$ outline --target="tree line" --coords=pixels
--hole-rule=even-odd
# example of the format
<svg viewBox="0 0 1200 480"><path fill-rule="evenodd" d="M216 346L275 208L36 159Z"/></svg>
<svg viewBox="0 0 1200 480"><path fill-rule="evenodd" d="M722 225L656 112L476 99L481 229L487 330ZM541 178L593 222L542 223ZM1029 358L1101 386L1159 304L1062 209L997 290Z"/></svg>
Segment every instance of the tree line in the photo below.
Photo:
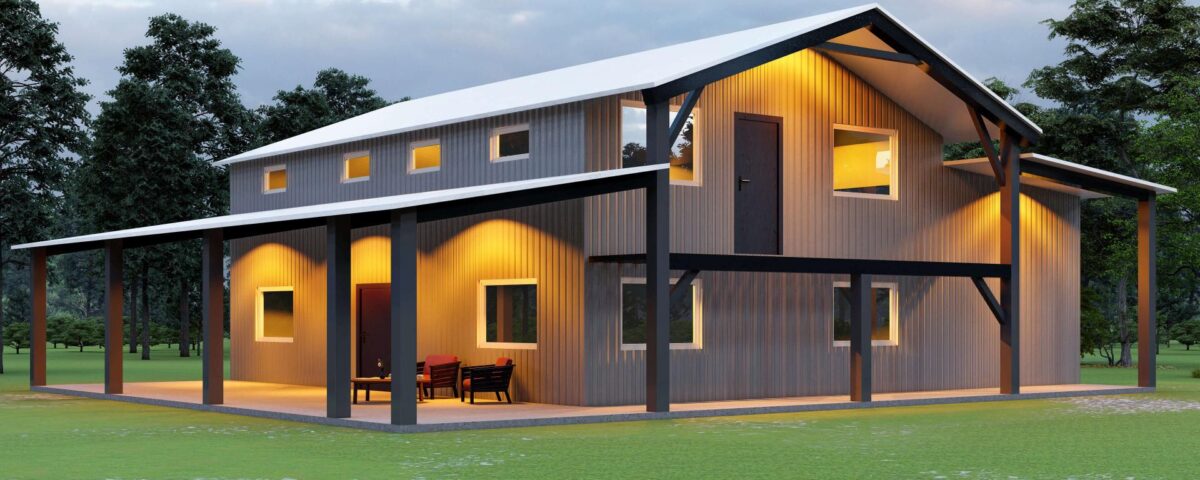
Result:
<svg viewBox="0 0 1200 480"><path fill-rule="evenodd" d="M87 113L86 80L73 73L70 55L57 39L57 25L43 18L32 0L0 0L0 161L0 291L3 295L0 325L28 321L27 254L8 251L13 243L226 214L228 210L227 171L210 165L212 161L388 105L370 88L368 79L333 69L319 71L312 86L279 91L268 105L252 108L243 105L233 79L242 61L221 44L213 27L168 13L149 19L145 44L126 49L117 86L108 92L95 119ZM1045 130L1033 151L1178 187L1180 192L1158 199L1159 340L1174 339L1191 348L1200 335L1200 242L1195 220L1200 204L1200 128L1200 8L1180 0L1077 0L1066 18L1045 20L1050 37L1067 41L1062 62L1032 70L1021 85L1039 101L1024 101L1021 90L993 77L987 85ZM1098 353L1112 365L1131 366L1136 338L1136 205L1130 200L1112 198L1084 202L1081 208L1081 354ZM147 356L158 325L172 328L182 355L187 355L198 320L198 244L186 243L129 251L126 272L129 349ZM103 302L99 253L55 256L51 265L50 311L71 317L72 345L86 344L83 325L98 314ZM978 142L946 146L945 159L983 156ZM8 337L25 335L16 327L0 329Z"/></svg>
<svg viewBox="0 0 1200 480"><path fill-rule="evenodd" d="M228 214L228 179L226 170L211 162L389 105L371 88L369 79L333 68L318 71L312 86L278 91L269 104L252 108L243 103L233 79L243 64L238 56L223 46L214 27L169 13L149 18L144 43L125 49L118 84L106 94L94 119L86 107L92 98L82 90L89 83L71 67L72 57L57 37L59 25L44 18L33 0L0 0L0 126L0 300L0 343L19 348L27 345L30 308L27 253L8 250L11 244ZM151 344L178 344L181 357L199 347L199 245L198 241L127 250L125 257L127 348L149 360ZM97 320L103 307L102 252L91 252L53 256L49 264L48 332L53 343L81 347L100 344L103 330Z"/></svg>

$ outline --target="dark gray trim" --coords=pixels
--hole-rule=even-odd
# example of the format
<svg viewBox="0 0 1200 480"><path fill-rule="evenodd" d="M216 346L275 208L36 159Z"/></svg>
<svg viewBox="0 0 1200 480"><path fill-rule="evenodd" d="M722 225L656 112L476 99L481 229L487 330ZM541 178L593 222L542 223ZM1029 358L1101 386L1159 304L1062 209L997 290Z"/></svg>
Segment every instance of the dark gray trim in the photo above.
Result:
<svg viewBox="0 0 1200 480"><path fill-rule="evenodd" d="M351 272L350 219L346 217L329 217L326 224L327 246L326 267L327 271L326 296L327 311L326 320L327 327L326 370L327 416L333 418L346 418L351 416Z"/></svg>
<svg viewBox="0 0 1200 480"><path fill-rule="evenodd" d="M889 51L873 49L851 45L828 42L817 45L812 49L827 53L836 53L873 59L887 61L917 65L922 65L924 62L911 55Z"/></svg>
<svg viewBox="0 0 1200 480"><path fill-rule="evenodd" d="M645 224L647 306L646 331L646 409L650 412L668 412L670 403L669 295L670 281L669 261L670 257L670 197L669 170L658 170L646 185L645 196ZM647 103L647 164L663 164L668 162L670 145L668 135L669 104L663 102Z"/></svg>
<svg viewBox="0 0 1200 480"><path fill-rule="evenodd" d="M1010 273L1006 264L883 260L793 257L769 255L670 253L670 269L675 270L802 273L839 274L864 274L906 276L971 277L1002 278ZM601 255L589 257L589 261L595 263L625 263L636 264L645 263L645 254L624 254L620 255Z"/></svg>
<svg viewBox="0 0 1200 480"><path fill-rule="evenodd" d="M392 353L390 369L395 379L409 379L409 381L395 382L391 385L391 425L415 425L417 421L416 386L411 377L417 356L417 314L418 263L417 216L414 210L393 211L390 225L391 251L391 329L390 348Z"/></svg>
<svg viewBox="0 0 1200 480"><path fill-rule="evenodd" d="M973 283L983 298L987 305L999 324L1002 325L1006 322L1004 310L1003 309L990 288L982 277L972 277Z"/></svg>
<svg viewBox="0 0 1200 480"><path fill-rule="evenodd" d="M688 93L677 114L675 120L671 123L668 135L668 145L674 145L686 124L687 117L691 114L702 92L704 87L702 86Z"/></svg>
<svg viewBox="0 0 1200 480"><path fill-rule="evenodd" d="M1004 163L1006 183L1000 188L1000 260L1009 271L1007 276L1001 278L1000 304L1006 321L1000 325L1000 389L1002 394L1018 394L1020 390L1020 307L1020 179L1022 163L1019 159L1019 149L1012 145L1013 140L1006 130L1002 130L1000 139L1002 150L1008 153L1001 159Z"/></svg>
<svg viewBox="0 0 1200 480"><path fill-rule="evenodd" d="M1156 387L1156 367L1157 339L1156 305L1157 293L1156 266L1157 244L1156 229L1156 196L1152 195L1138 202L1138 386L1143 387Z"/></svg>
<svg viewBox="0 0 1200 480"><path fill-rule="evenodd" d="M871 284L871 276L862 274L851 274L850 279L851 313L850 356L850 397L852 402L870 402L872 395L871 380L872 376L871 367L871 314L874 301Z"/></svg>
<svg viewBox="0 0 1200 480"><path fill-rule="evenodd" d="M201 280L202 310L202 335L204 346L202 364L202 397L205 404L224 404L224 296L224 241L220 230L204 231L201 256L202 270Z"/></svg>
<svg viewBox="0 0 1200 480"><path fill-rule="evenodd" d="M998 185L1003 186L1005 182L1003 167L1001 162L986 126L983 122L983 118L973 106L968 105L968 111L970 119L980 139L980 142L991 167Z"/></svg>

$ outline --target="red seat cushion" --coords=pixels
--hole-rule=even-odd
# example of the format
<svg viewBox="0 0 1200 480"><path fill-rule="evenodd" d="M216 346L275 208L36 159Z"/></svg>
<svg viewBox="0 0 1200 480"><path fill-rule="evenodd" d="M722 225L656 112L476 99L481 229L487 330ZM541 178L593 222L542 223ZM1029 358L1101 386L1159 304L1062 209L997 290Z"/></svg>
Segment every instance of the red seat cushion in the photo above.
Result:
<svg viewBox="0 0 1200 480"><path fill-rule="evenodd" d="M513 359L506 357L500 357L495 361L495 366L509 366L513 364Z"/></svg>
<svg viewBox="0 0 1200 480"><path fill-rule="evenodd" d="M434 354L436 355L428 355L425 360L424 373L427 379L430 375L430 367L432 366L458 362L458 357L454 355Z"/></svg>
<svg viewBox="0 0 1200 480"><path fill-rule="evenodd" d="M470 390L470 378L463 380L463 389L466 390Z"/></svg>

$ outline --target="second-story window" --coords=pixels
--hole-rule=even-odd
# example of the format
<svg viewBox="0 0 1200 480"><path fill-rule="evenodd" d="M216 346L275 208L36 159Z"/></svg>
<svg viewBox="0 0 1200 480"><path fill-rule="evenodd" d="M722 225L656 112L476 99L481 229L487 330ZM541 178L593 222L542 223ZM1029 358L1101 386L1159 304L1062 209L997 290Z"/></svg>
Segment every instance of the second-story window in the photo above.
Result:
<svg viewBox="0 0 1200 480"><path fill-rule="evenodd" d="M277 193L286 191L288 180L286 166L281 164L266 167L264 168L263 181L263 193Z"/></svg>
<svg viewBox="0 0 1200 480"><path fill-rule="evenodd" d="M696 115L699 109L695 108L685 121L684 126L669 153L669 175L672 184L697 186L701 184L700 179L699 159L697 154ZM646 164L646 108L640 101L624 100L621 104L621 163L623 168L642 166ZM678 112L679 105L670 105L669 121L673 123Z"/></svg>
<svg viewBox="0 0 1200 480"><path fill-rule="evenodd" d="M365 151L347 153L343 158L343 165L341 181L345 183L369 180L370 176L371 165L369 152Z"/></svg>
<svg viewBox="0 0 1200 480"><path fill-rule="evenodd" d="M498 128L493 130L490 141L490 158L492 162L528 159L530 154L530 129L528 124L521 124Z"/></svg>
<svg viewBox="0 0 1200 480"><path fill-rule="evenodd" d="M409 173L418 173L439 171L441 162L441 152L440 141L436 139L414 142L410 143L410 150Z"/></svg>
<svg viewBox="0 0 1200 480"><path fill-rule="evenodd" d="M892 130L840 125L834 125L833 170L833 183L834 195L839 196L892 199L897 199L897 158L896 132Z"/></svg>

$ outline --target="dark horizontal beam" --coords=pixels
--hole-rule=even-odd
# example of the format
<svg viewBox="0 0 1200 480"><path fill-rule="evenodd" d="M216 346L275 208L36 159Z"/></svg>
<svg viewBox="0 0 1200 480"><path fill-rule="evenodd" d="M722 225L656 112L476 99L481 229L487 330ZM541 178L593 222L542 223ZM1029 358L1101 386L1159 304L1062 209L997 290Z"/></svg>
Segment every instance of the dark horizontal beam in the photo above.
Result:
<svg viewBox="0 0 1200 480"><path fill-rule="evenodd" d="M1155 195L1155 192L1138 188L1120 183L1090 176L1033 161L1021 161L1021 172L1051 179L1087 190L1114 196L1126 197L1136 199L1145 199Z"/></svg>
<svg viewBox="0 0 1200 480"><path fill-rule="evenodd" d="M837 53L880 60L917 65L923 64L923 62L915 57L908 54L862 47L844 44L825 42L814 47L812 49L830 53Z"/></svg>
<svg viewBox="0 0 1200 480"><path fill-rule="evenodd" d="M834 274L860 274L906 276L1007 278L1009 266L1000 264L948 262L824 258L791 257L764 255L735 255L672 253L670 257L670 269L677 270ZM591 256L588 261L595 263L645 263L645 255L641 254Z"/></svg>

